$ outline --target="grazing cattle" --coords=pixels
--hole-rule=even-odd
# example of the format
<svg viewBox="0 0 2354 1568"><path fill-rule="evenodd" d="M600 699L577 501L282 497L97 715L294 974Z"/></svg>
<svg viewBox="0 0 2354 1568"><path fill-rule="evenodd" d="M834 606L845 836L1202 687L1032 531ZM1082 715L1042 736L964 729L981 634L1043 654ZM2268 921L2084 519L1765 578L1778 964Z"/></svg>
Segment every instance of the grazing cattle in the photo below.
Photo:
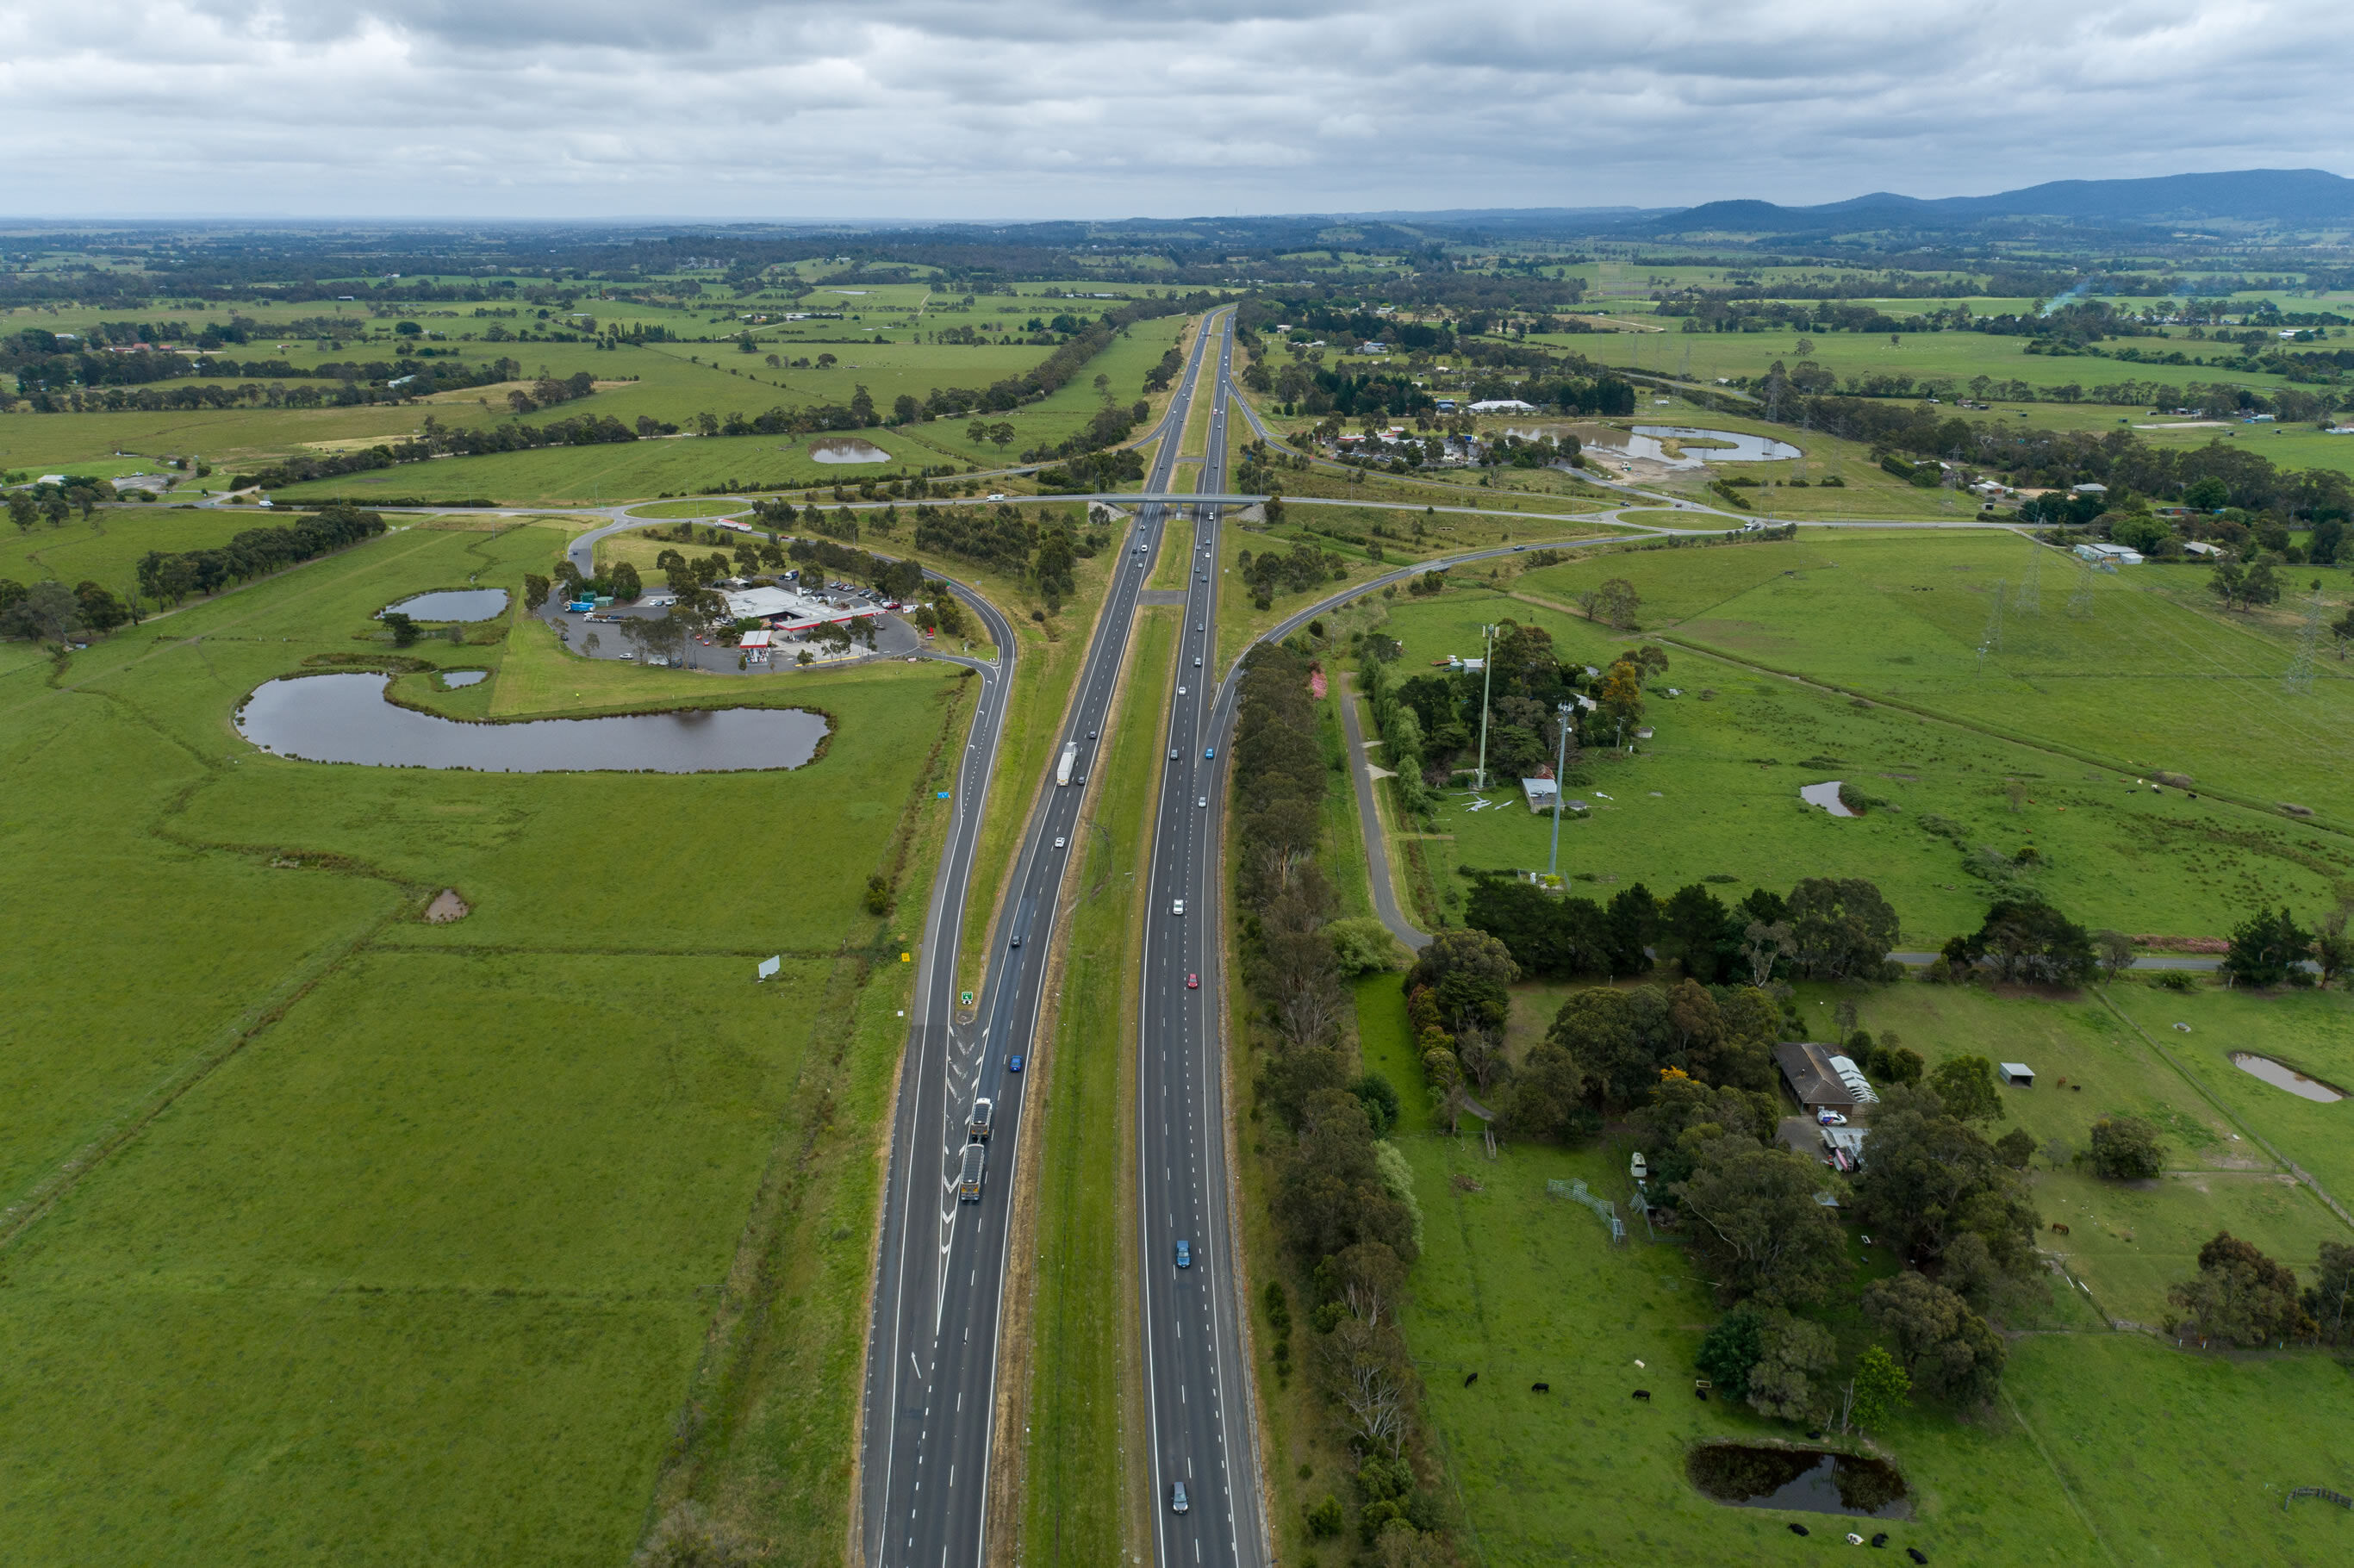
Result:
<svg viewBox="0 0 2354 1568"><path fill-rule="evenodd" d="M2069 1085L2072 1092L2081 1092L2084 1086L2081 1083ZM1914 1549L1908 1548L1908 1552Z"/></svg>
<svg viewBox="0 0 2354 1568"><path fill-rule="evenodd" d="M1887 1533L1883 1531L1875 1533L1871 1539L1870 1544L1875 1548L1884 1548L1888 1539Z"/></svg>
<svg viewBox="0 0 2354 1568"><path fill-rule="evenodd" d="M1907 1547L1906 1551L1909 1557L1914 1563L1925 1565L1929 1560L1919 1549L1913 1547Z"/></svg>
<svg viewBox="0 0 2354 1568"><path fill-rule="evenodd" d="M1649 1389L1638 1389L1633 1392L1632 1397L1640 1401L1649 1402L1652 1396Z"/></svg>
<svg viewBox="0 0 2354 1568"><path fill-rule="evenodd" d="M1463 1386L1468 1388L1477 1382L1479 1374L1475 1371L1467 1375L1463 1382Z"/></svg>
<svg viewBox="0 0 2354 1568"><path fill-rule="evenodd" d="M1531 1390L1532 1393L1548 1394L1550 1391L1549 1382L1538 1382L1532 1384Z"/></svg>
<svg viewBox="0 0 2354 1568"><path fill-rule="evenodd" d="M2052 1223L2051 1227L2052 1231L2063 1235L2072 1234L2070 1227L2067 1224L2055 1221Z"/></svg>
<svg viewBox="0 0 2354 1568"><path fill-rule="evenodd" d="M1802 1536L1808 1536L1810 1532L1805 1525L1796 1522L1789 1522L1787 1527L1792 1534Z"/></svg>

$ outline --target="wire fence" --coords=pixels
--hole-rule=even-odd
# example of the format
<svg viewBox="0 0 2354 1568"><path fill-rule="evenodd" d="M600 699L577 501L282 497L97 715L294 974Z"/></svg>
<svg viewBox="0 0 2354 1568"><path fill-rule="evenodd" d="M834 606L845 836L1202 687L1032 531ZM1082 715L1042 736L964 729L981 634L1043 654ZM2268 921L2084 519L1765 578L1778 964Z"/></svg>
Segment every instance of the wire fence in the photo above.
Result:
<svg viewBox="0 0 2354 1568"><path fill-rule="evenodd" d="M1626 1238L1626 1228L1614 1202L1591 1194L1584 1179L1549 1180L1547 1183L1548 1195L1553 1198L1573 1200L1591 1209L1607 1223L1613 1245L1623 1244Z"/></svg>

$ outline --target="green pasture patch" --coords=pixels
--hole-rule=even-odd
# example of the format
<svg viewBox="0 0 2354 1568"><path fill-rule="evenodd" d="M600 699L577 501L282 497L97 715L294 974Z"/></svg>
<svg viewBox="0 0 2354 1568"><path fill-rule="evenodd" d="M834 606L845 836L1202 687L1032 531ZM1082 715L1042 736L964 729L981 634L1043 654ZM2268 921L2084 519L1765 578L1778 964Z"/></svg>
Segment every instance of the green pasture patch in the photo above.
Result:
<svg viewBox="0 0 2354 1568"><path fill-rule="evenodd" d="M2091 573L2068 555L2001 530L1886 534L1855 530L1691 556L1635 553L1573 562L1531 577L1529 589L1562 604L1604 575L1628 577L1643 596L1641 626L1682 646L1886 700L2060 752L2123 783L2162 768L2266 810L2285 800L2346 821L2354 812L2336 786L2352 755L2338 714L2354 710L2354 685L2324 666L2311 693L2289 693L2281 683L2295 653L2291 627L2199 603L2200 579L2174 568ZM2057 758L2042 772L2066 778Z"/></svg>
<svg viewBox="0 0 2354 1568"><path fill-rule="evenodd" d="M186 1096L13 1248L9 1269L20 1283L234 1292L351 1288L644 1296L684 1301L725 1272L740 1213L807 1031L796 1004L831 959L810 959L756 991L750 957L684 953L640 960L482 950L478 932L472 951L374 951L347 959L269 1032ZM656 1017L642 1002L656 990L674 1000Z"/></svg>
<svg viewBox="0 0 2354 1568"><path fill-rule="evenodd" d="M2231 1054L2243 1052L2270 1057L2336 1088L2354 1092L2354 1001L2343 991L2288 991L2269 994L2221 990L2207 983L2188 993L2161 989L2142 979L2111 988L2111 1001L2242 1128L2311 1174L2341 1204L2354 1211L2354 1098L2317 1104L2266 1083L2233 1065ZM2310 1258L2290 1261L2309 1268Z"/></svg>
<svg viewBox="0 0 2354 1568"><path fill-rule="evenodd" d="M1967 710L1955 723L1692 653L1670 620L1668 673L1655 681L1643 721L1656 732L1632 754L1589 750L1569 783L1593 810L1561 825L1561 867L1592 897L1640 880L1659 894L1718 873L1783 891L1806 875L1864 875L1877 882L1897 907L1910 950L1932 951L1949 936L1976 928L2002 883L1982 874L1981 848L2013 864L2030 845L2037 854L2023 881L2090 927L2218 936L2246 909L2284 899L2307 909L2327 902L2354 853L2336 834L2279 816L2146 784L1976 726ZM1743 575L1767 579L1762 598L1787 591L1776 559L1810 577L1836 574L1805 556L1806 542L1617 554L1527 574L1512 598L1479 588L1452 588L1433 600L1390 599L1386 630L1405 642L1400 675L1481 652L1479 625L1509 618L1551 630L1563 658L1597 665L1639 640L1528 600L1566 603L1578 583L1624 574L1665 600L1663 619L1741 593ZM1514 779L1495 778L1479 810L1465 776L1445 796L1435 827L1453 842L1424 846L1461 866L1542 869L1550 855L1553 819L1526 810ZM1906 652L1888 625L1860 613L1792 624L1855 670L1850 687L1935 665L1930 647ZM2102 708L2089 691L2049 720L2055 745L2125 751L2115 728L2155 722L2141 709ZM1797 800L1800 787L1839 779L1887 803L1857 819L1837 819ZM2296 758L2294 788L2327 800L2321 758ZM1960 691L2013 729L2035 710L2000 707L1954 680L1935 699ZM1817 657L1795 635L1773 662L1809 670ZM2225 698L2184 681L2183 704L2207 705L2218 724ZM2214 743L2168 719L2187 747ZM2149 611L2147 599L2122 601L2122 611ZM1881 672L1864 663L1881 639Z"/></svg>
<svg viewBox="0 0 2354 1568"><path fill-rule="evenodd" d="M327 1539L355 1561L618 1561L640 1536L685 1401L727 1414L695 1459L730 1510L786 1543L840 1539L877 1176L872 1133L888 1102L910 970L887 960L919 916L946 813L921 777L936 740L952 756L958 674L935 665L873 664L768 687L718 675L581 665L562 694L513 617L463 648L428 639L406 652L438 668L493 668L488 685L430 696L443 711L586 711L798 699L822 707L834 726L824 755L794 773L504 775L308 764L257 752L232 727L236 703L267 679L394 652L374 612L408 593L473 581L517 591L569 538L567 528L472 523L388 534L0 679L1 835L12 849L0 949L12 1114L0 1132L0 1206L24 1225L2 1244L0 1405L13 1431L48 1434L0 1459L0 1536L37 1561L67 1559L103 1538L143 1562L311 1562ZM107 513L96 549L160 518L256 526L261 516ZM897 913L864 910L867 874L899 875ZM455 924L425 924L425 902L446 886L472 906ZM716 1321L791 1322L790 1342L714 1330ZM779 978L756 987L754 965L784 954Z"/></svg>
<svg viewBox="0 0 2354 1568"><path fill-rule="evenodd" d="M707 1309L690 1298L615 1292L507 1295L389 1287L380 1280L284 1291L80 1285L68 1281L16 1282L0 1296L0 1328L12 1351L0 1364L0 1408L16 1437L0 1456L0 1520L11 1557L27 1563L120 1555L155 1563L305 1564L327 1554L355 1565L475 1561L589 1565L624 1559L639 1533L647 1493Z"/></svg>
<svg viewBox="0 0 2354 1568"><path fill-rule="evenodd" d="M741 503L720 498L705 498L647 503L631 509L630 516L645 518L694 519L731 516L745 510Z"/></svg>

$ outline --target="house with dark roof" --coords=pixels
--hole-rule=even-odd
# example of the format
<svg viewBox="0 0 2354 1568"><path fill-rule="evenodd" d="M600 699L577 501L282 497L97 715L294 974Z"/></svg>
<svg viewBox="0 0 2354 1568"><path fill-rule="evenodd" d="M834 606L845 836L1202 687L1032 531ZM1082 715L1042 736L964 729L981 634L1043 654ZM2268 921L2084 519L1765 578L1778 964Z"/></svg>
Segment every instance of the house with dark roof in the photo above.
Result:
<svg viewBox="0 0 2354 1568"><path fill-rule="evenodd" d="M1812 1042L1787 1042L1776 1045L1775 1055L1784 1079L1797 1103L1809 1112L1829 1108L1844 1112L1859 1104L1859 1097L1833 1063L1834 1047Z"/></svg>

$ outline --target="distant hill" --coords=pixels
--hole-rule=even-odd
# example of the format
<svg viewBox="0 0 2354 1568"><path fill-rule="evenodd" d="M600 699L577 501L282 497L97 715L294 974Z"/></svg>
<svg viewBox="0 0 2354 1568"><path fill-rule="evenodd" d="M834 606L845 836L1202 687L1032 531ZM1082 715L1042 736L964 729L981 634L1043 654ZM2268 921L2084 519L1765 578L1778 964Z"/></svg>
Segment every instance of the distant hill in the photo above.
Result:
<svg viewBox="0 0 2354 1568"><path fill-rule="evenodd" d="M2354 181L2316 168L2187 174L2137 179L2056 181L1991 196L1923 199L1883 191L1821 206L1787 207L1758 200L1722 200L1669 214L1646 216L1631 226L1655 232L1824 233L1889 228L1954 228L1998 219L2051 219L2105 224L2169 224L2217 220L2298 228L2354 224Z"/></svg>

